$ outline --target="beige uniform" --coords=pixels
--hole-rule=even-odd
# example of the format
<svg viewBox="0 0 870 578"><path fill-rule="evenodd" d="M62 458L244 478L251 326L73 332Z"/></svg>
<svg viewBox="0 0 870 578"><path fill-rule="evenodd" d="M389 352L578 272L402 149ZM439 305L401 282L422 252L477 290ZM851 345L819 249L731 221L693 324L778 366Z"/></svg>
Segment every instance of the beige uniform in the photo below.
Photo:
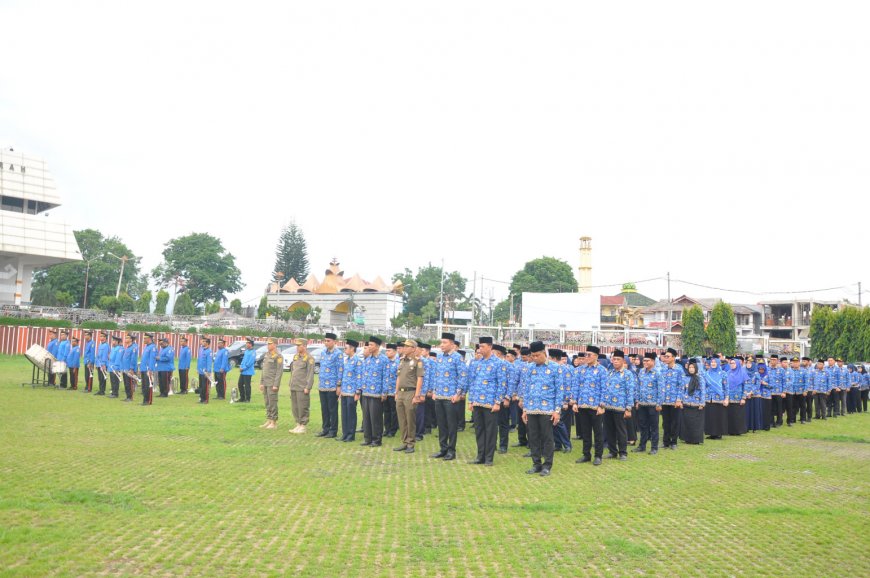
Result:
<svg viewBox="0 0 870 578"><path fill-rule="evenodd" d="M261 384L264 386L264 398L266 410L266 418L269 420L277 421L278 417L278 391L273 391L272 387L279 388L283 372L283 358L281 354L276 351L271 353L267 352L263 359L262 364Z"/></svg>
<svg viewBox="0 0 870 578"><path fill-rule="evenodd" d="M396 402L396 409L398 417L400 431L401 431L404 445L413 447L416 440L416 409L412 400L417 392L418 380L424 376L424 367L422 361L412 356L405 357L400 361L397 373Z"/></svg>
<svg viewBox="0 0 870 578"><path fill-rule="evenodd" d="M290 383L292 412L297 425L307 425L309 420L310 398L310 393L313 387L315 368L315 360L307 353L302 354L296 353L293 358L290 369L291 373ZM304 390L309 391L306 394Z"/></svg>

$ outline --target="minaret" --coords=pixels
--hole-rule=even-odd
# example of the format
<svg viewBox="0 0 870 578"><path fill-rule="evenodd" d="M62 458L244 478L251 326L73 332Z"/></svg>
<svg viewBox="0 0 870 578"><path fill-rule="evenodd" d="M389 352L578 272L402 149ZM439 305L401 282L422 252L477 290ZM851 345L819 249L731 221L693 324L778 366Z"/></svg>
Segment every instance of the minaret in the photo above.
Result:
<svg viewBox="0 0 870 578"><path fill-rule="evenodd" d="M592 256L591 237L584 236L580 238L579 293L586 293L590 292L592 284Z"/></svg>

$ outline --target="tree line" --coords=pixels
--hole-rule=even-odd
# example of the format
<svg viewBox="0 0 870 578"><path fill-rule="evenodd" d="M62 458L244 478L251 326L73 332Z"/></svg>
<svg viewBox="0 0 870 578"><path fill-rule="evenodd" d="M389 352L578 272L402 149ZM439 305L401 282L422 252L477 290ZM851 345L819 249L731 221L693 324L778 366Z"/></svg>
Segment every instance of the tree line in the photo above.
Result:
<svg viewBox="0 0 870 578"><path fill-rule="evenodd" d="M859 308L854 306L847 306L837 311L833 311L830 307L820 306L814 308L810 322L810 335L812 356L816 358L825 358L829 357L840 358L849 363L866 361L870 360L870 307Z"/></svg>

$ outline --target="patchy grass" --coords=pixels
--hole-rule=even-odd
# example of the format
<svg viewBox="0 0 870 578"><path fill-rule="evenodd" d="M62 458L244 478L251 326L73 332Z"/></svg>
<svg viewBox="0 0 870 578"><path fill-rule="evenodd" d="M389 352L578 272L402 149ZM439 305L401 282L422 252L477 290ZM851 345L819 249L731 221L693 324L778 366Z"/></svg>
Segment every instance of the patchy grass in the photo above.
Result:
<svg viewBox="0 0 870 578"><path fill-rule="evenodd" d="M870 416L865 414L722 440L652 456L631 454L627 462L606 461L601 467L575 464L580 445L570 454L557 453L552 477L528 476L523 448L513 448L490 468L465 464L475 455L473 429L459 434L459 460L447 463L427 457L437 446L436 436L428 436L413 455L392 452L396 437L377 450L313 437L320 423L317 395L312 396L310 434L299 437L286 432L292 425L288 391L281 390L279 430L260 430L265 414L255 392L255 404L197 403L194 396L175 396L146 407L73 392L19 386L31 376L27 361L0 356L0 576L344 576L538 576L559 574L593 576L790 576L870 576L867 524L870 514Z"/></svg>

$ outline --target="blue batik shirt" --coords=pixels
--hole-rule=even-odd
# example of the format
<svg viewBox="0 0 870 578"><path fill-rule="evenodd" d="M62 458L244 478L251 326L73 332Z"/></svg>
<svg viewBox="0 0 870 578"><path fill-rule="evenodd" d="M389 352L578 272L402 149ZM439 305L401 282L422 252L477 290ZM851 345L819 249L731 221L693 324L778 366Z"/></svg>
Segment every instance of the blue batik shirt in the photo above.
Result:
<svg viewBox="0 0 870 578"><path fill-rule="evenodd" d="M548 414L560 411L564 401L568 401L564 397L563 385L564 373L559 365L553 362L546 362L541 365L533 363L526 370L526 374L522 400L524 412L530 414Z"/></svg>
<svg viewBox="0 0 870 578"><path fill-rule="evenodd" d="M469 386L467 396L468 401L473 405L492 406L499 403L505 398L507 390L508 368L508 363L493 355L486 359L475 360L471 365L469 376Z"/></svg>
<svg viewBox="0 0 870 578"><path fill-rule="evenodd" d="M636 402L641 406L649 406L653 407L662 405L663 388L662 385L662 378L659 371L655 369L649 370L642 368L638 373L637 389L635 394Z"/></svg>
<svg viewBox="0 0 870 578"><path fill-rule="evenodd" d="M450 399L455 395L462 395L465 390L467 379L467 367L463 361L459 353L455 351L449 354L439 354L432 364L434 376L434 399Z"/></svg>
<svg viewBox="0 0 870 578"><path fill-rule="evenodd" d="M342 358L342 353L337 347L333 347L332 350L324 349L321 357L319 373L319 381L318 388L322 391L334 391L341 386Z"/></svg>

